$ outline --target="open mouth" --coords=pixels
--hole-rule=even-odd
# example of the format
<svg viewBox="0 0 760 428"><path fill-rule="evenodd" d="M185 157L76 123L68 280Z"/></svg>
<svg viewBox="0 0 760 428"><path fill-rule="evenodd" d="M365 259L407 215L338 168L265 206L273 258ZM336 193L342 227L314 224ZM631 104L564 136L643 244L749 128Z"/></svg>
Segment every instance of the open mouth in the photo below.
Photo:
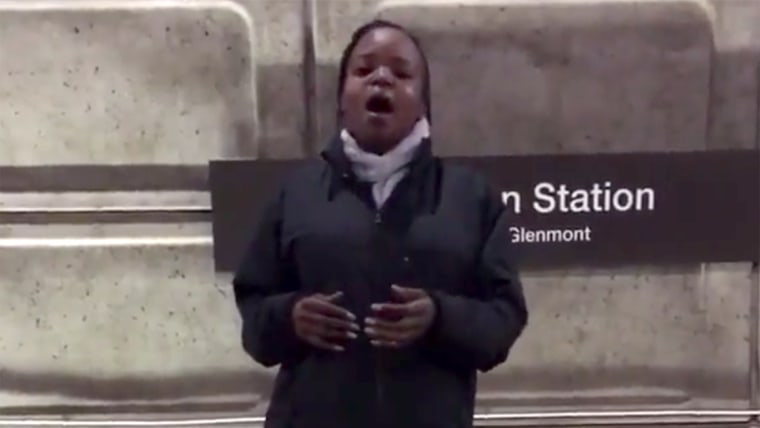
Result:
<svg viewBox="0 0 760 428"><path fill-rule="evenodd" d="M387 95L381 94L375 94L370 97L366 103L366 107L367 111L373 114L389 114L393 113L394 109L393 104L391 100Z"/></svg>

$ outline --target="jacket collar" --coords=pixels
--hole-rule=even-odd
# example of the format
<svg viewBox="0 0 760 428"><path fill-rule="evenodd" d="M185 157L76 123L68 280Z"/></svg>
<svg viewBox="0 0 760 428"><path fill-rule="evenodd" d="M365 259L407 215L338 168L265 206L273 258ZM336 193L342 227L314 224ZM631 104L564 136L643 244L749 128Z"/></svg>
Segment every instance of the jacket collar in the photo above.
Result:
<svg viewBox="0 0 760 428"><path fill-rule="evenodd" d="M339 135L337 135L331 139L326 148L321 151L321 157L332 167L339 177L355 179L355 175L353 172L350 161L345 154L343 150L343 143ZM414 176L420 173L434 158L432 151L432 146L430 138L425 138L420 144L414 157L410 163L410 175Z"/></svg>
<svg viewBox="0 0 760 428"><path fill-rule="evenodd" d="M437 168L432 168L436 163L436 159L432 151L432 142L430 138L425 138L418 147L417 152L409 165L408 178L420 186L416 186L419 202L431 210L437 205L439 189ZM328 200L332 200L336 193L345 183L355 181L357 178L353 171L350 161L343 151L343 143L339 135L335 135L320 153L331 171L328 178Z"/></svg>

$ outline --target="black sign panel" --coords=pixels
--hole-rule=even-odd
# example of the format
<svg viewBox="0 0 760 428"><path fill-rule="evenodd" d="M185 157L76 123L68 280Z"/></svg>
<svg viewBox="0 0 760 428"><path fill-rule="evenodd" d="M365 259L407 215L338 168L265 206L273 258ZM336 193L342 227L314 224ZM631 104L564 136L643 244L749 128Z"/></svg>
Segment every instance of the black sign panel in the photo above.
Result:
<svg viewBox="0 0 760 428"><path fill-rule="evenodd" d="M500 193L511 218L511 237L517 246L522 268L589 267L640 264L670 264L711 262L757 261L760 247L760 155L756 150L732 150L679 153L648 153L447 158L446 162L465 164L483 173ZM259 212L270 198L279 181L302 161L229 160L211 162L210 175L212 193L214 248L217 270L234 270L257 222Z"/></svg>

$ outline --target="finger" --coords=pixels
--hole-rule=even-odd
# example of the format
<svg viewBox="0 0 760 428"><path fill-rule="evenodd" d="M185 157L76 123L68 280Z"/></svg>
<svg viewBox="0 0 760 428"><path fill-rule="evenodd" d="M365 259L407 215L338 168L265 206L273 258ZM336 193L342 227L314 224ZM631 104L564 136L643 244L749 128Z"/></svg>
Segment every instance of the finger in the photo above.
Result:
<svg viewBox="0 0 760 428"><path fill-rule="evenodd" d="M424 296L423 298L415 300L406 304L406 308L408 312L406 317L422 317L425 313L427 309L427 302L423 299L427 299Z"/></svg>
<svg viewBox="0 0 760 428"><path fill-rule="evenodd" d="M320 297L329 302L335 302L339 300L343 297L343 293L342 291L338 291L329 295L321 294L317 295Z"/></svg>
<svg viewBox="0 0 760 428"><path fill-rule="evenodd" d="M411 303L380 303L372 307L373 313L371 318L378 318L387 321L393 321L391 322L399 321L404 318L415 317L423 314L414 302Z"/></svg>
<svg viewBox="0 0 760 428"><path fill-rule="evenodd" d="M423 290L416 288L411 288L403 287L396 285L392 285L391 289L392 295L397 301L404 302L410 302L418 299L425 296L425 292Z"/></svg>
<svg viewBox="0 0 760 428"><path fill-rule="evenodd" d="M372 346L380 348L388 348L392 349L396 348L400 348L410 343L413 339L413 337L408 335L402 336L401 335L397 336L381 334L375 334L374 336L370 336L370 342Z"/></svg>
<svg viewBox="0 0 760 428"><path fill-rule="evenodd" d="M371 308L377 318L381 318L393 320L398 320L409 315L411 310L408 304L403 303L381 303L379 304L373 304Z"/></svg>
<svg viewBox="0 0 760 428"><path fill-rule="evenodd" d="M344 351L344 348L341 346L327 341L321 337L317 335L307 336L307 342L318 348L338 352Z"/></svg>
<svg viewBox="0 0 760 428"><path fill-rule="evenodd" d="M381 342L396 342L398 343L405 342L413 337L416 332L417 331L409 329L405 330L390 329L386 329L375 327L366 327L365 332L370 339Z"/></svg>
<svg viewBox="0 0 760 428"><path fill-rule="evenodd" d="M356 332L360 330L359 326L356 323L338 318L334 318L322 315L323 314L309 312L305 312L300 315L299 320L304 322L303 324L311 326L321 326L328 329L332 329L347 332Z"/></svg>
<svg viewBox="0 0 760 428"><path fill-rule="evenodd" d="M331 341L338 340L347 340L345 339L353 340L359 337L355 331L348 330L341 328L336 328L319 324L310 324L302 328L306 335L322 337L320 338Z"/></svg>
<svg viewBox="0 0 760 428"><path fill-rule="evenodd" d="M365 318L365 325L376 330L381 330L399 332L405 332L418 329L422 325L422 321L416 317L404 317L397 321L391 321L379 318Z"/></svg>
<svg viewBox="0 0 760 428"><path fill-rule="evenodd" d="M325 300L319 299L310 299L303 302L303 307L306 311L344 319L354 321L356 317L350 312Z"/></svg>

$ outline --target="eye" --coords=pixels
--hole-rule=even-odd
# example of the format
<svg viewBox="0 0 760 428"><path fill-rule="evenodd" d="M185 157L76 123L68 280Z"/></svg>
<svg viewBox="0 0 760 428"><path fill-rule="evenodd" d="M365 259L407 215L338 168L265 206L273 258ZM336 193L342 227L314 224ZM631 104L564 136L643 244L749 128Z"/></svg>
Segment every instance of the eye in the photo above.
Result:
<svg viewBox="0 0 760 428"><path fill-rule="evenodd" d="M402 79L408 79L412 78L412 77L411 73L410 73L405 70L398 70L394 71L394 75L395 74L397 78Z"/></svg>
<svg viewBox="0 0 760 428"><path fill-rule="evenodd" d="M362 65L364 66L355 67L354 74L355 74L359 76L365 76L371 74L373 70L372 69L371 67Z"/></svg>

